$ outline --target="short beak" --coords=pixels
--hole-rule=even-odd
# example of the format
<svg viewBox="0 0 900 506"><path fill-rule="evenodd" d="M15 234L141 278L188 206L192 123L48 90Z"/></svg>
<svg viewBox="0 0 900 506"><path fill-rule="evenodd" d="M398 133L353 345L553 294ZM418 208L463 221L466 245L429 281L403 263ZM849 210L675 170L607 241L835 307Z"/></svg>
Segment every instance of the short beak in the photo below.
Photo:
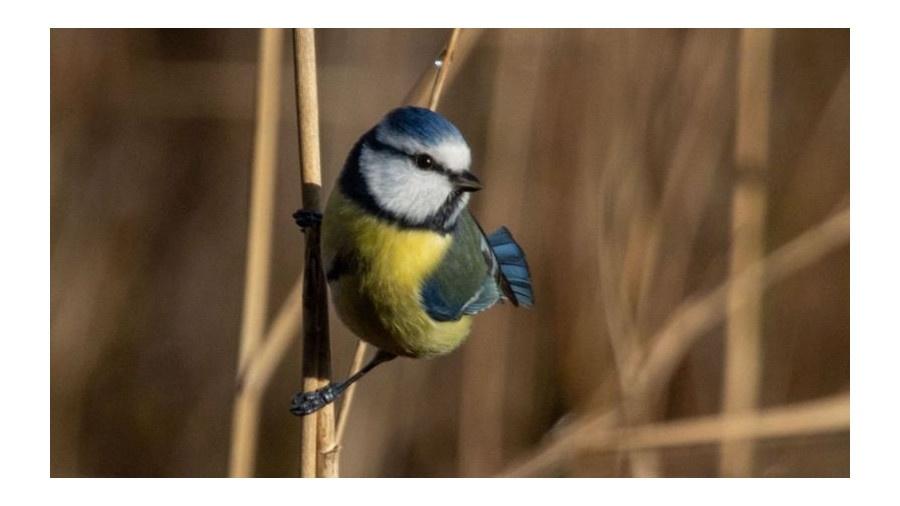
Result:
<svg viewBox="0 0 900 506"><path fill-rule="evenodd" d="M472 192L477 191L483 188L483 185L475 175L468 171L465 171L454 175L451 179L454 185L459 189L466 192Z"/></svg>

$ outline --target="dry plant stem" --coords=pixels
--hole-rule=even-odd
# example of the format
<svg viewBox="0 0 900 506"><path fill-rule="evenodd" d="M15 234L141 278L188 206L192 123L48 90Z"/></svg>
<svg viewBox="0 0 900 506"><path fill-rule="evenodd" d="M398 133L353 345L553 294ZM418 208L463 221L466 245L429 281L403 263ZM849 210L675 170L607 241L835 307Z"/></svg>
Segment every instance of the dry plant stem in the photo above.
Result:
<svg viewBox="0 0 900 506"><path fill-rule="evenodd" d="M345 432L351 406L355 395L356 383L352 383L348 388L344 396L338 418L335 441L335 445L339 448ZM360 340L357 345L353 359L348 373L348 377L352 376L362 368L365 355L367 349L367 345L364 341Z"/></svg>
<svg viewBox="0 0 900 506"><path fill-rule="evenodd" d="M693 344L707 331L724 320L727 314L727 295L733 284L740 284L764 271L763 285L767 287L814 262L835 249L847 243L849 239L849 209L844 209L779 248L763 260L755 263L736 277L730 279L712 291L689 302L673 314L663 328L652 340L649 354L642 364L639 373L628 380L634 383L634 397L626 401L640 404L649 403L668 383L675 370ZM608 427L619 420L617 413L588 414L573 423L570 429L559 435L554 441L511 469L505 475L533 474L554 465L570 455L572 440L589 427L593 428Z"/></svg>
<svg viewBox="0 0 900 506"><path fill-rule="evenodd" d="M606 412L597 411L583 415L577 420L557 433L552 435L552 439L546 443L537 451L530 456L509 467L497 476L503 477L516 477L533 476L544 471L555 467L569 459L574 455L575 448L574 442L584 434L594 431L610 430L623 421L618 410L614 409Z"/></svg>
<svg viewBox="0 0 900 506"><path fill-rule="evenodd" d="M683 273L707 202L714 171L724 146L725 135L709 135L708 130L695 126L721 123L725 120L715 115L716 106L724 101L721 85L726 74L725 65L729 56L723 48L710 55L702 35L692 34L687 40L685 52L674 79L679 83L697 75L693 70L702 58L703 68L697 83L690 81L691 92L672 156L665 171L666 177L659 203L651 210L652 191L644 173L625 168L642 165L643 161L639 156L614 148L609 153L608 168L601 172L599 186L602 190L599 253L600 284L610 347L615 368L620 399L629 398L633 376L660 317L660 308L668 308L680 295L682 283L672 273ZM629 452L630 472L636 476L654 476L659 474L659 458L651 452ZM655 406L636 406L626 403L622 414L628 425L648 424L656 414ZM629 126L621 129L620 137L613 145L631 145L641 134ZM679 230L677 241L673 239L672 230Z"/></svg>
<svg viewBox="0 0 900 506"><path fill-rule="evenodd" d="M691 253L711 192L715 169L725 148L725 135L710 135L708 129L725 130L725 117L713 113L725 100L723 82L728 72L726 63L731 56L724 47L707 54L705 34L694 32L688 40L678 76L686 75L702 54L708 58L697 84L670 160L662 195L651 224L643 258L633 333L626 341L631 349L626 351L625 375L636 373L632 360L646 351L647 341L659 322L658 308L670 308L680 297ZM657 452L634 452L629 455L632 472L635 476L658 476L662 460ZM657 405L626 405L625 415L630 424L636 425L649 423L659 415ZM677 230L677 239L673 241L673 230ZM626 387L625 396L631 396Z"/></svg>
<svg viewBox="0 0 900 506"><path fill-rule="evenodd" d="M769 409L759 412L740 413L696 418L666 423L650 424L632 428L610 429L609 414L596 420L603 423L585 424L567 433L537 456L507 470L502 476L531 476L551 468L564 459L579 451L602 452L664 448L720 442L805 435L846 430L850 424L849 395L845 393L823 399Z"/></svg>
<svg viewBox="0 0 900 506"><path fill-rule="evenodd" d="M723 82L728 71L726 63L732 56L723 48L711 56L699 78L691 103L683 121L684 127L680 130L671 159L666 170L666 178L659 206L650 225L650 234L642 264L639 293L636 311L638 325L644 330L653 322L649 320L650 309L659 302L658 278L673 264L683 268L687 262L708 198L715 169L724 150L725 139L723 135L710 136L709 129L718 127L724 129L727 125L713 113L724 100ZM695 33L680 70L684 72L690 72L691 65L697 65L697 53L706 42L699 33ZM666 243L667 233L674 229L668 226L672 216L678 216L687 223L678 229L678 248L673 248L671 242ZM668 282L665 286L681 287L681 283Z"/></svg>
<svg viewBox="0 0 900 506"><path fill-rule="evenodd" d="M300 139L303 210L321 212L320 196L322 184L320 159L318 106L315 43L315 35L313 29L293 29L297 117ZM331 373L326 287L320 249L320 227L316 225L306 229L306 255L303 290L303 391L312 391L325 386L330 379ZM301 459L301 476L337 477L338 472L334 451L334 405L328 405L316 413L302 418Z"/></svg>
<svg viewBox="0 0 900 506"><path fill-rule="evenodd" d="M262 398L278 366L286 355L288 350L296 337L300 329L300 317L302 313L301 294L303 277L301 276L290 290L288 297L283 303L271 326L258 350L249 360L244 370L238 380L238 397L255 415L254 419L258 419ZM252 442L254 446L258 438L258 430L254 430L252 434ZM242 476L248 476L253 474L252 469ZM249 433L244 437L250 437Z"/></svg>
<svg viewBox="0 0 900 506"><path fill-rule="evenodd" d="M738 68L738 102L735 155L737 175L733 196L732 217L732 245L730 259L730 271L733 277L761 258L765 252L765 226L767 199L764 183L768 156L769 111L773 31L769 29L743 29L740 35L740 53ZM725 414L752 410L757 406L761 369L761 340L763 281L764 272L755 272L742 285L732 284L728 293L728 317L725 336L724 381L722 406ZM742 441L725 444L720 449L720 476L750 476L753 472L753 441Z"/></svg>
<svg viewBox="0 0 900 506"><path fill-rule="evenodd" d="M319 380L316 389L325 387L329 383L331 375L330 345L328 319L327 290L319 246L320 240L319 231L315 230L307 233L307 240L315 243L314 247L307 247L306 268L305 276L308 282L304 284L304 294L309 294L304 300L304 313L307 316L303 319L305 335L314 336L318 341L315 350ZM334 403L321 408L316 419L316 473L318 477L338 477L338 464L335 451L335 420Z"/></svg>
<svg viewBox="0 0 900 506"><path fill-rule="evenodd" d="M288 297L283 303L270 328L266 335L265 341L248 364L247 371L243 378L243 388L257 396L262 396L270 383L274 374L300 330L300 319L294 314L302 314L302 302L301 295L303 279L302 274L290 291Z"/></svg>
<svg viewBox="0 0 900 506"><path fill-rule="evenodd" d="M844 393L827 398L757 411L716 416L701 417L693 419L652 425L605 435L592 435L585 437L584 448L595 451L607 451L621 449L664 448L700 444L721 441L747 440L793 436L845 430L850 426L850 407L849 394Z"/></svg>
<svg viewBox="0 0 900 506"><path fill-rule="evenodd" d="M849 209L845 209L815 226L776 250L764 259L754 263L738 275L730 278L722 285L695 300L687 302L673 314L652 341L652 345L638 375L634 378L636 393L644 399L657 395L668 383L676 368L692 345L707 331L724 320L727 315L727 298L729 291L755 279L764 272L763 287L768 287L795 272L813 263L828 253L848 242L850 227Z"/></svg>
<svg viewBox="0 0 900 506"><path fill-rule="evenodd" d="M440 61L441 65L432 64L425 68L416 83L405 96L402 104L423 107L428 107L436 82L438 73L443 64L447 51L448 44L435 61ZM444 79L443 88L449 87L458 74L456 70L460 67L460 63L465 61L479 40L484 31L483 29L466 29L466 38L459 37L454 54L454 60L458 63L451 68L447 68Z"/></svg>
<svg viewBox="0 0 900 506"><path fill-rule="evenodd" d="M628 358L631 354L631 349L625 338L633 332L633 323L624 307L623 301L627 300L623 289L623 284L616 282L620 273L613 262L612 247L616 242L601 240L599 251L600 279L608 281L600 284L603 302L602 307L604 311L613 361L615 378L620 402L625 397L628 386L625 381L627 368L630 362ZM615 465L615 476L620 472L623 456L617 455ZM605 227L601 222L600 237L606 237ZM632 459L630 453L627 458Z"/></svg>
<svg viewBox="0 0 900 506"><path fill-rule="evenodd" d="M430 98L432 88L433 89L439 68L435 63L427 67L422 73L416 83L407 94L401 102L405 105L411 105L421 107L427 106L427 102Z"/></svg>
<svg viewBox="0 0 900 506"><path fill-rule="evenodd" d="M257 78L256 112L252 175L252 187L247 247L248 254L236 391L233 415L229 475L235 477L248 477L254 474L260 403L259 391L243 388L249 362L261 345L266 322L268 299L271 243L274 203L280 87L281 77L282 31L273 29L265 29L260 32L259 64Z"/></svg>
<svg viewBox="0 0 900 506"><path fill-rule="evenodd" d="M442 94L445 82L448 74L448 70L454 59L461 30L460 28L454 28L452 32L443 56L441 59L442 63L438 70L434 85L431 91L428 107L433 111L437 110L440 98Z"/></svg>
<svg viewBox="0 0 900 506"><path fill-rule="evenodd" d="M604 208L604 215L612 218L599 221L600 246L598 251L600 279L605 280L600 286L610 346L615 367L620 395L624 396L627 386L625 379L639 343L634 338L636 324L631 314L629 288L623 266L628 255L627 250L632 244L641 243L634 236L641 228L639 223L642 219L647 190L636 172L626 169L632 163L617 163L600 173L599 187L605 189L601 202ZM627 216L621 216L622 201L629 203Z"/></svg>
<svg viewBox="0 0 900 506"><path fill-rule="evenodd" d="M630 385L628 379L633 373L635 362L632 358L640 354L641 344L637 337L636 322L630 318L630 310L626 309L628 297L627 281L616 261L625 259L614 254L612 245L627 241L611 239L627 235L616 229L609 230L601 220L600 237L609 239L601 240L600 253L600 265L601 279L609 281L600 284L603 295L603 308L605 312L608 332L619 396L625 409L622 414L626 424L640 423L637 417L623 400L628 397ZM633 452L627 455L630 465L632 475L646 477L657 475L658 461L652 454ZM634 177L633 174L615 174L615 171L607 170L601 175L601 187L612 186L618 190L619 185L613 185L613 181L621 177ZM639 184L631 184L630 191L642 193L645 189ZM637 220L640 214L636 212L630 220ZM627 227L632 231L638 230L638 227Z"/></svg>

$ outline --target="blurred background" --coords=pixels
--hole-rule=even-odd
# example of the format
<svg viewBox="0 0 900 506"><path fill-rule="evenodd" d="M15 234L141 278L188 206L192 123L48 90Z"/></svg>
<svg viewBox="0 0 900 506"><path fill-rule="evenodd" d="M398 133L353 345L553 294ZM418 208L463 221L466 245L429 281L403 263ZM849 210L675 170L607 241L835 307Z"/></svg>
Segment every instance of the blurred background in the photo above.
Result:
<svg viewBox="0 0 900 506"><path fill-rule="evenodd" d="M506 472L560 440L581 417L614 409L629 412L613 426L665 423L721 413L728 326L722 319L701 328L654 394L629 408L622 356L643 356L673 317L729 279L735 190L742 182L736 159L740 30L463 30L457 71L448 83L438 109L460 127L473 149L473 168L487 187L473 198L472 210L488 231L507 224L528 254L538 303L530 312L503 305L481 315L467 344L449 356L430 360L396 360L361 381L344 441L340 473L345 476L489 476ZM53 30L51 41L51 476L227 476L245 270L259 33L255 30ZM771 39L769 100L744 106L769 112L762 131L765 172L753 180L765 197L762 254L770 253L849 205L849 30L776 30ZM768 286L762 297L759 352L748 360L759 372L758 407L776 409L849 391L849 244L845 241ZM354 141L404 98L446 43L450 30L325 30L316 30L323 169L327 193ZM284 40L270 310L273 316L303 267L303 238L290 216L300 203L299 161L289 33ZM566 447L531 476L722 476L719 443L676 444L640 455L594 448L588 443ZM755 476L849 476L849 430L840 428L758 438L747 474ZM263 402L256 475L297 476L299 468L300 422L286 411L300 385L300 345L297 339L279 367ZM334 375L344 376L357 341L331 313Z"/></svg>

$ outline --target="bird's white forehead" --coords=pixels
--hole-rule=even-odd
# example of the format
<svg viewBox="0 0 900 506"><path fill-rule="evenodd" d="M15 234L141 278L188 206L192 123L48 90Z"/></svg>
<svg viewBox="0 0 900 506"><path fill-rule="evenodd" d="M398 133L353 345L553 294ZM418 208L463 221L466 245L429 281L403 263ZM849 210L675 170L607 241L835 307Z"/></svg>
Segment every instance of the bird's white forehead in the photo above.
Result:
<svg viewBox="0 0 900 506"><path fill-rule="evenodd" d="M398 133L382 125L376 129L375 135L378 141L410 154L428 154L439 164L450 171L457 172L468 170L471 164L471 154L470 149L465 140L460 137L447 136L434 142L426 142L403 133Z"/></svg>

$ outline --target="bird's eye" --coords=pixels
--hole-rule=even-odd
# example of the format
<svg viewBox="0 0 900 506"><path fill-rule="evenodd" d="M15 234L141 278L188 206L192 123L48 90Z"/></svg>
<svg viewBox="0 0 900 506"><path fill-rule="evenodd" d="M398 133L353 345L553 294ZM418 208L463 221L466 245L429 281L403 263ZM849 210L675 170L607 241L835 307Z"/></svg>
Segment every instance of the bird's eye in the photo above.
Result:
<svg viewBox="0 0 900 506"><path fill-rule="evenodd" d="M415 162L418 167L422 169L428 169L433 167L434 163L433 159L429 155L425 154L420 154L415 156Z"/></svg>

